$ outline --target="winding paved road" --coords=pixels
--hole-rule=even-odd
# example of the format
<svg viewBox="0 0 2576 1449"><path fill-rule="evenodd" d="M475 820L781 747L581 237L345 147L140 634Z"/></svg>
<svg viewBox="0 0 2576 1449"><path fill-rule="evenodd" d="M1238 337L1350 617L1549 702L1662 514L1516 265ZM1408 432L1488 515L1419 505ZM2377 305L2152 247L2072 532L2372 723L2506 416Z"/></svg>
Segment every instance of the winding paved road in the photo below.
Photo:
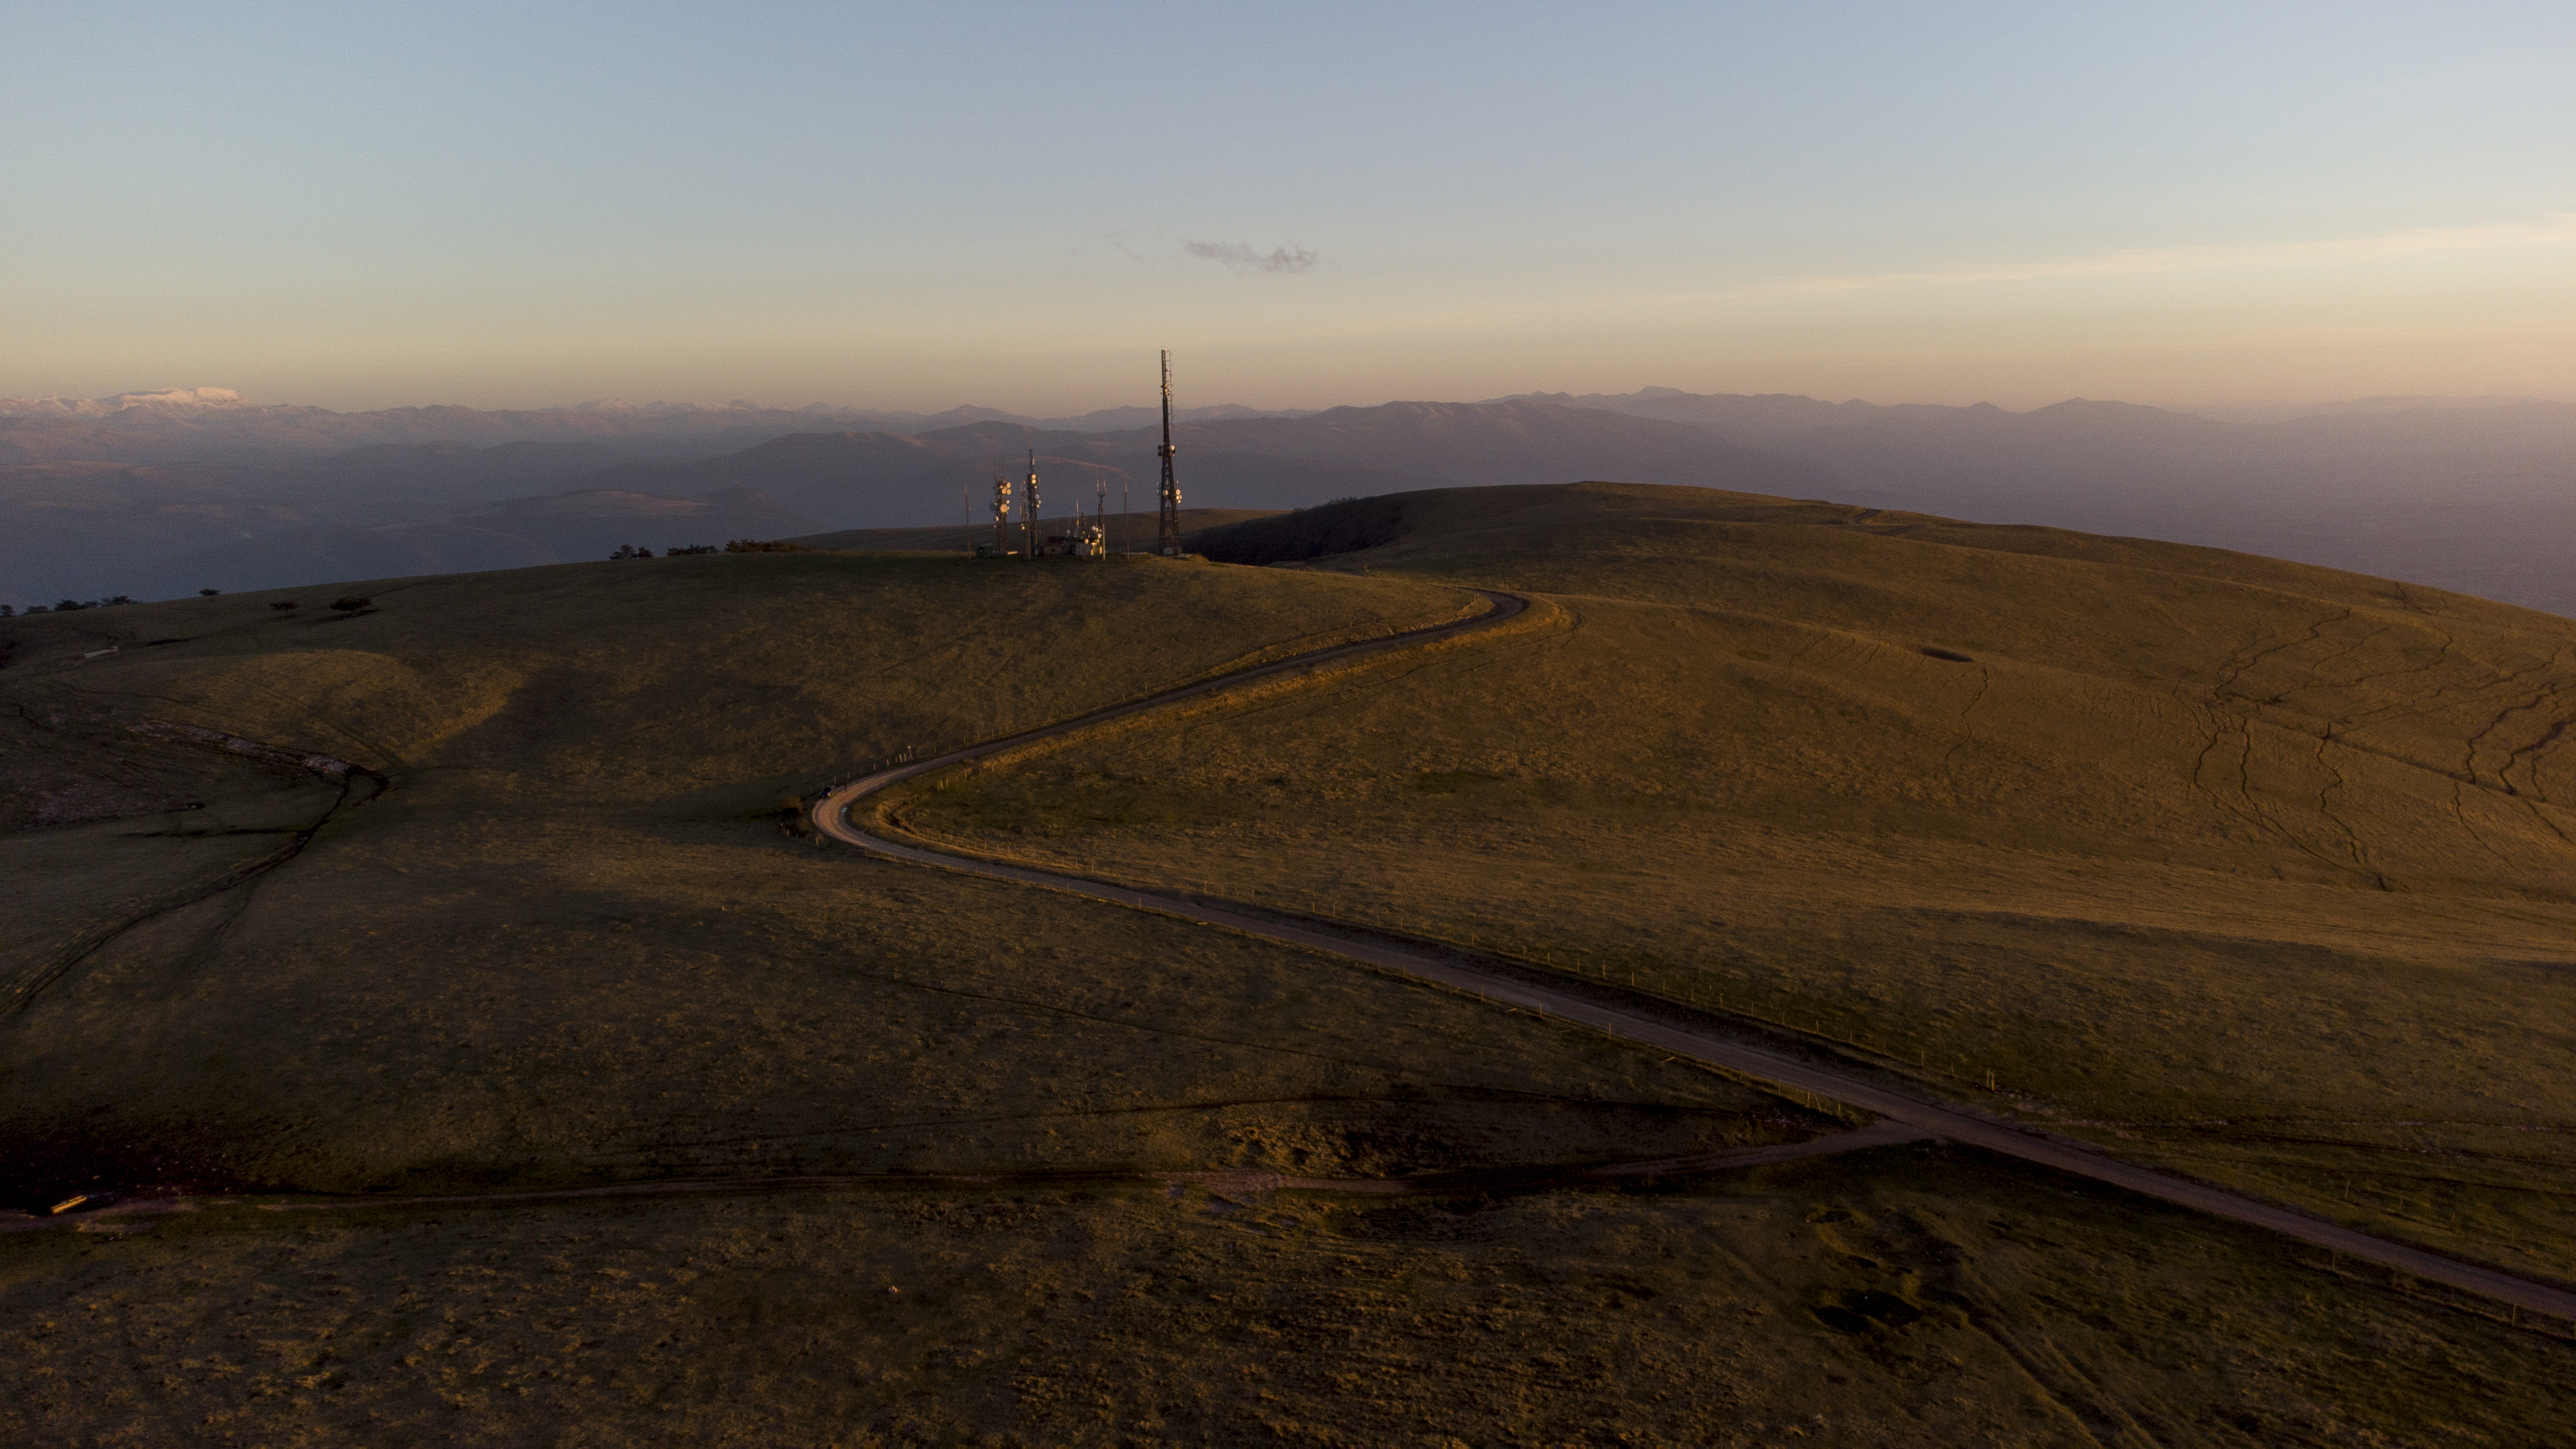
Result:
<svg viewBox="0 0 2576 1449"><path fill-rule="evenodd" d="M2266 1228L2296 1240L2538 1313L2576 1322L2576 1292L2475 1265L2116 1158L2085 1144L2036 1132L1956 1106L1926 1100L1821 1064L1657 1019L1568 990L1553 989L1319 920L1286 921L1220 903L1169 895L938 850L870 834L849 820L854 804L893 785L939 769L1348 656L1419 644L1493 626L1524 611L1526 601L1508 594L1479 590L1495 607L1477 618L1314 651L1140 699L1006 739L886 769L830 790L811 810L813 824L827 836L895 860L1075 895L1310 948L1575 1024L1863 1110L1925 1136L1966 1144L2232 1221Z"/></svg>

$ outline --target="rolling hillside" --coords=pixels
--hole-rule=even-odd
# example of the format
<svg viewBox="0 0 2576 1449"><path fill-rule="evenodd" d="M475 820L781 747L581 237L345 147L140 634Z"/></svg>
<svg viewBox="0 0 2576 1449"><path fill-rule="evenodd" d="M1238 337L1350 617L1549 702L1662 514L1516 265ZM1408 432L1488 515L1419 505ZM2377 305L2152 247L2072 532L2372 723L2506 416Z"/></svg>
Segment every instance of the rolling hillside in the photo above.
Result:
<svg viewBox="0 0 2576 1449"><path fill-rule="evenodd" d="M284 592L0 620L0 853L12 894L0 945L0 1175L22 1215L76 1194L193 1194L183 1213L0 1218L1 1436L26 1442L552 1438L1099 1443L1269 1435L1319 1442L1712 1442L1795 1427L1801 1442L2559 1442L2571 1436L2563 1337L2403 1293L2260 1235L1928 1142L1688 1173L1677 1157L1835 1146L1845 1121L1677 1059L1259 938L820 847L798 829L804 798L891 758L987 740L1249 661L1461 614L1476 583L1530 591L1545 627L1382 663L926 784L906 818L982 848L1460 939L1744 1014L2067 1132L2545 1276L2567 1277L2565 1039L2567 631L2548 616L2263 559L1691 489L1588 485L1444 491L1240 521L1202 535L1212 555L1257 547L1303 567L812 552L588 563Z"/></svg>
<svg viewBox="0 0 2576 1449"><path fill-rule="evenodd" d="M2030 1118L2457 1253L2576 1279L2576 1222L2559 1193L2576 1107L2559 1070L2576 1036L2576 623L2398 583L2212 550L1703 491L1590 485L1420 493L1253 521L1201 536L1208 555L1533 591L1563 611L1556 633L1166 733L1120 735L993 781L922 794L905 819L978 848L1492 944L1537 961L1612 961L1676 996L1867 1044L1939 1086L1998 1080Z"/></svg>

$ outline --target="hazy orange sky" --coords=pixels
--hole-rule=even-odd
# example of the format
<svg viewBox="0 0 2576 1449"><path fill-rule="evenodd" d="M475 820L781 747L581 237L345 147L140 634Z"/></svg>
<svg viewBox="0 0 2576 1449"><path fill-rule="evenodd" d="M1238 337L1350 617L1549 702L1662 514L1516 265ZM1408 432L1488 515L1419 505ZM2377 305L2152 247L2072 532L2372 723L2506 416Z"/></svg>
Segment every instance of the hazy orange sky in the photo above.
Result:
<svg viewBox="0 0 2576 1449"><path fill-rule="evenodd" d="M2197 407L2418 393L2576 396L2576 7L2553 5L1989 6L519 6L8 6L0 163L0 396L229 385L260 401L534 406L609 398L940 408L971 401L1047 415L1148 399L1153 348L1176 350L1186 401L1288 406L1654 386L2026 407L2078 395Z"/></svg>

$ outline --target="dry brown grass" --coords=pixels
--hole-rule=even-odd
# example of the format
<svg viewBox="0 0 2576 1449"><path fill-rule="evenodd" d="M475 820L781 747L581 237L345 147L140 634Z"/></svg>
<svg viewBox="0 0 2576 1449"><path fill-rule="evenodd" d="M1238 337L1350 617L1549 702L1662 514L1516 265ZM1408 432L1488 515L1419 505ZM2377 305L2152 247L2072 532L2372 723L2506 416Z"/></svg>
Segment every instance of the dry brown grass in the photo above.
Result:
<svg viewBox="0 0 2576 1449"><path fill-rule="evenodd" d="M780 830L777 792L856 772L907 742L943 746L1054 718L1300 642L1448 615L1467 602L1452 590L1149 562L1019 567L932 560L757 556L564 569L373 590L379 613L352 621L277 622L258 599L129 611L156 629L191 610L214 624L190 644L48 669L45 652L1 683L33 709L45 768L115 770L177 749L112 728L144 710L352 756L390 774L385 794L334 819L290 867L196 904L154 914L168 887L275 839L172 836L195 812L25 832L7 842L64 887L22 918L11 967L41 965L96 922L142 917L10 1018L0 1129L17 1146L21 1198L125 1174L342 1191L578 1182L703 1173L1260 1166L1333 1175L1639 1154L1774 1139L1778 1114L1746 1089L1560 1028L1492 1013L1296 953L1115 910L824 854ZM262 809L301 827L337 794L259 773ZM992 634L953 626L969 613L1003 626ZM1195 621L1166 644L1156 620Z"/></svg>
<svg viewBox="0 0 2576 1449"><path fill-rule="evenodd" d="M0 1436L19 1442L615 1444L1681 1444L1730 1446L2537 1445L2576 1436L2563 1383L2569 1345L2289 1261L2264 1237L1926 1149L1896 1149L1677 1189L1387 1201L1036 1187L281 1214L221 1208L138 1235L0 1238L0 1355L17 1389L0 1408Z"/></svg>
<svg viewBox="0 0 2576 1449"><path fill-rule="evenodd" d="M2576 1157L2576 1105L2563 1072L2576 1032L2576 747L2576 623L2495 604L2239 555L2038 530L1988 528L1679 490L1596 488L1465 495L1403 542L1348 560L1377 574L1529 588L1564 611L1557 631L1390 665L1170 732L1126 731L1012 771L917 792L904 818L975 846L1479 942L1880 1048L1949 1089L1994 1071L2024 1112L2119 1147L2477 1257L2576 1278L2576 1217L2562 1188Z"/></svg>
<svg viewBox="0 0 2576 1449"><path fill-rule="evenodd" d="M122 730L137 718L177 718L358 760L391 781L254 884L145 918L0 1025L0 1130L19 1203L94 1178L352 1191L493 1191L710 1175L987 1171L1007 1185L292 1213L221 1207L127 1235L51 1231L0 1236L1 1439L53 1442L1202 1442L2219 1443L2533 1443L2565 1438L2566 1344L2343 1278L2269 1240L1953 1154L1906 1148L1660 1190L1247 1199L1044 1176L1251 1167L1327 1177L1624 1158L1806 1136L1825 1124L1680 1063L1255 940L819 849L781 830L779 800L886 758L1011 732L1280 649L1449 614L1455 578L1349 578L1144 561L1056 567L786 554L598 565L374 585L375 613L349 621L273 615L261 595L11 621L0 694L14 826L8 852L12 969L270 848L271 832L323 821L336 790ZM2209 938L2160 882L2225 874L2179 862L2214 837L2190 821L2094 860L2081 829L2007 849L2039 807L1891 806L1915 757L1881 741L1893 783L1848 772L1850 742L1932 726L1853 703L1871 657L1760 674L1809 741L1749 805L1669 747L1729 716L1675 686L1667 635L1717 626L1636 583L1637 600L1565 599L1579 626L1425 656L1185 727L1193 756L1153 778L1075 753L938 798L942 821L1030 851L1607 956L1676 986L1725 978L1772 1009L1891 1021L1918 1004L1959 1041L2045 1060L2080 1003L2122 1090L2254 1091L2224 1065L2255 985L2180 957L2212 985L2155 997L2131 945L2160 936L2090 904L2114 888ZM2257 882L2198 910L2310 901L2301 930L2379 931L2333 874ZM2419 1003L2346 989L2361 1030L2410 1032ZM2472 953L2416 967L2459 988L2503 967ZM2564 903L2525 880L2519 929L2544 931ZM2042 944L1965 964L1972 927ZM74 663L108 632L180 642ZM2359 969L2316 947L2297 983Z"/></svg>

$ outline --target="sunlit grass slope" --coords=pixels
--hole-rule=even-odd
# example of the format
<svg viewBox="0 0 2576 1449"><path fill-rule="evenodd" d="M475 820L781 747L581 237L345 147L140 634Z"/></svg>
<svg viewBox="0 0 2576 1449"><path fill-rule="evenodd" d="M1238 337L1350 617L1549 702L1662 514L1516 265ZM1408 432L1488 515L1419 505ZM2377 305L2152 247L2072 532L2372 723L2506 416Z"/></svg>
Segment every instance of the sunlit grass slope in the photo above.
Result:
<svg viewBox="0 0 2576 1449"><path fill-rule="evenodd" d="M1323 560L1335 569L1533 590L1558 611L1556 628L1383 668L1174 731L1131 731L911 799L906 820L992 848L1491 943L1576 970L1614 969L1667 993L1873 1046L1947 1091L1995 1077L2020 1110L2117 1147L2477 1256L2576 1278L2576 1215L2562 1189L2576 1158L2576 808L2576 622L2423 588L2211 550L1678 489L1591 485L1406 495L1247 526L1243 538L1293 555L1300 535L1376 546Z"/></svg>
<svg viewBox="0 0 2576 1449"><path fill-rule="evenodd" d="M13 1208L80 1186L259 1185L352 1193L360 1203L280 1213L247 1204L0 1236L0 1438L11 1442L916 1443L1640 1443L2547 1442L2568 1438L2563 1341L2401 1297L2255 1235L1944 1149L1911 1146L1717 1176L1688 1189L1475 1179L1426 1197L1118 1183L1101 1172L1242 1168L1333 1179L1648 1157L1807 1137L1831 1125L1681 1063L1305 954L1135 913L820 849L786 830L780 801L910 748L983 740L1275 652L1450 616L1470 602L1447 578L1354 577L1149 560L979 566L959 559L772 555L588 565L360 586L371 611L271 610L276 594L90 612L0 624L8 981L40 984L0 1026L0 1139ZM1838 871L1862 861L1918 923L1957 841L1863 829L1707 831L1668 784L1712 776L1658 755L1695 717L1639 726L1614 696L1677 678L1655 639L1688 610L1560 597L1558 625L1395 662L1249 716L1139 725L1132 748L1176 725L1217 755L1115 803L1139 827L1047 840L1104 808L1092 765L949 822L1011 818L1070 863L1197 880L1601 953L1684 982L1691 902L1729 871L1727 960L1779 1000L1845 1009L1867 980L1820 975L1871 919ZM525 1188L883 1170L979 1174L982 1183L640 1198L490 1201ZM372 772L343 789L310 770L134 732L156 720L332 755ZM1570 783L1515 782L1505 753L1546 738ZM1240 742L1248 723L1311 719L1313 747ZM1792 846L1825 863L1784 907ZM365 1203L376 1191L467 1194L436 1205ZM1784 701L1833 698L1781 673Z"/></svg>
<svg viewBox="0 0 2576 1449"><path fill-rule="evenodd" d="M1015 731L1270 650L1444 616L1474 603L1454 592L1402 581L1312 581L1126 559L977 564L961 558L789 554L666 559L344 585L306 595L292 614L267 607L293 591L29 618L6 625L23 641L5 678L13 694L185 719L325 750L412 781L472 777L476 789L536 797L679 796L707 787L739 793L869 764L904 746L959 743ZM368 597L370 610L345 618L324 607L333 595ZM119 642L126 652L84 662L75 656ZM156 633L181 638L140 650Z"/></svg>
<svg viewBox="0 0 2576 1449"><path fill-rule="evenodd" d="M823 853L782 829L780 800L904 750L971 743L1175 683L1244 658L1448 616L1481 602L1443 587L1143 560L980 565L958 560L789 554L590 565L373 585L355 618L259 596L59 615L13 624L17 657L0 679L29 789L109 817L11 835L10 979L36 988L6 1022L0 1120L21 1197L106 1174L343 1190L555 1183L724 1172L1259 1166L1316 1173L1410 1171L1763 1141L1803 1131L1744 1088L1578 1035L1252 943L1119 911ZM350 806L312 778L130 733L145 721L177 721L336 756L384 775L382 795ZM321 823L301 855L232 889L174 895ZM101 926L133 926L74 959Z"/></svg>

